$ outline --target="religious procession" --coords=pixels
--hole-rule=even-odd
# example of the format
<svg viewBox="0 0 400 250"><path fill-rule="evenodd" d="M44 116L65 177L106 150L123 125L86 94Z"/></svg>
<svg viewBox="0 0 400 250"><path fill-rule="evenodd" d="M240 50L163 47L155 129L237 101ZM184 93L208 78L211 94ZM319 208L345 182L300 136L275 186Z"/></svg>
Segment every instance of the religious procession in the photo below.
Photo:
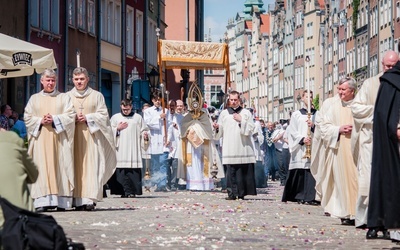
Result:
<svg viewBox="0 0 400 250"><path fill-rule="evenodd" d="M1 188L1 194L17 206L38 212L73 211L94 211L99 202L109 195L132 199L147 193L167 192L173 194L187 190L195 192L221 192L226 194L225 200L229 203L257 195L258 190L267 189L271 183L277 182L284 188L280 198L283 203L294 203L300 206L319 206L327 217L336 218L343 225L366 230L365 239L385 239L400 242L400 218L398 214L400 203L398 182L400 178L397 169L400 165L399 148L400 133L399 56L396 51L387 51L382 59L383 72L365 81L358 90L360 84L350 77L345 77L338 82L338 94L325 100L317 111L313 104L313 92L308 88L301 93L302 108L292 113L289 118L278 121L265 121L259 118L253 109L245 107L240 92L227 87L223 108L217 110L208 108L204 100L202 91L196 82L191 83L186 95L177 100L166 98L166 88L161 79L158 87L151 95L151 103L145 103L140 112L134 112L131 99L123 99L120 103L120 112L110 116L103 94L89 86L89 72L83 67L76 67L72 73L73 88L65 94L57 90L57 72L49 68L43 70L40 79L42 90L31 96L24 110L23 122L26 128L26 135L15 127L18 119L13 119L11 106L5 104L1 106L1 143L1 152L12 157L5 157L5 165L19 166L21 170L18 178L9 178L14 173L5 167L0 175L0 183L8 185L7 193ZM26 138L26 145L17 137Z"/></svg>
<svg viewBox="0 0 400 250"><path fill-rule="evenodd" d="M140 114L132 112L132 102L126 99L121 101L121 111L110 118L102 95L88 86L89 77L85 68L79 67L73 71L73 82L76 87L67 93L61 93L56 90L56 72L47 68L41 75L42 91L32 96L25 108L24 120L28 136L28 153L32 160L27 160L30 176L30 194L24 190L23 201L37 212L79 210L91 211L107 194L118 195L122 198L133 198L147 192L166 192L184 190L225 192L227 200L245 199L247 195L257 195L257 188L267 188L270 181L279 183L283 187L282 202L295 202L306 205L321 206L325 215L339 219L343 225L367 228L366 239L384 238L399 241L398 225L397 178L395 169L399 166L399 100L397 80L399 67L398 54L389 50L383 58L384 72L366 81L356 94L357 83L351 76L340 79L337 95L326 100L318 111L312 106L313 93L305 89L302 98L303 108L294 112L289 119L276 122L259 120L251 110L243 107L239 91L231 90L226 97L226 109L209 112L205 105L200 88L193 82L188 93L187 104L180 100L165 100L162 87L152 95L152 105L146 104ZM10 130L11 107L3 104L1 118L2 130ZM15 135L1 132L1 137L12 139Z"/></svg>

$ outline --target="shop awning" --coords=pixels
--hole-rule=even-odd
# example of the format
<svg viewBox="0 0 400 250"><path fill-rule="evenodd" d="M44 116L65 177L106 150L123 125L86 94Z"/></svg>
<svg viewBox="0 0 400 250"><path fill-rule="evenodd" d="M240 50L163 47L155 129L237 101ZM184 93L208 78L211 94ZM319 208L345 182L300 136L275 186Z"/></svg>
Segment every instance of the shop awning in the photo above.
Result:
<svg viewBox="0 0 400 250"><path fill-rule="evenodd" d="M54 57L53 50L36 45L28 42L5 35L0 33L0 78L6 78L26 76L32 75L35 71L40 74L47 68L51 68L53 69L57 68L56 62Z"/></svg>

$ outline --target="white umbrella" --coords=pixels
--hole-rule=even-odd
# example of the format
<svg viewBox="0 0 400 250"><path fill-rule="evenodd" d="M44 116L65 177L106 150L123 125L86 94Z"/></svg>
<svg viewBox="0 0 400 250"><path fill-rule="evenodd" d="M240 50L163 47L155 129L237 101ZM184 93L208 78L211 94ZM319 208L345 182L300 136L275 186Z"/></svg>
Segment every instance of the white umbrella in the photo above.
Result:
<svg viewBox="0 0 400 250"><path fill-rule="evenodd" d="M53 69L57 68L52 49L45 48L28 42L5 35L0 33L0 78L6 78L26 76L32 75L35 71L40 74L47 68L51 68Z"/></svg>

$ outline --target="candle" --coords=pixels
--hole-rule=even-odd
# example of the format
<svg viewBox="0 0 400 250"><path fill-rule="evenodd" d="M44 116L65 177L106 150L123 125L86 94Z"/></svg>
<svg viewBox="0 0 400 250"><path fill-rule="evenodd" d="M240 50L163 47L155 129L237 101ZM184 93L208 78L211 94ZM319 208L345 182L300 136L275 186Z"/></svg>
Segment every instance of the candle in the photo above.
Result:
<svg viewBox="0 0 400 250"><path fill-rule="evenodd" d="M309 56L306 56L306 76L307 80L306 78L307 84L307 94L308 96L307 101L308 99L307 105L307 109L308 113L311 113L311 106L310 91L310 87L309 70L309 63L310 59Z"/></svg>
<svg viewBox="0 0 400 250"><path fill-rule="evenodd" d="M162 82L160 85L160 89L162 97L164 100L164 96L165 92L164 89L164 85Z"/></svg>
<svg viewBox="0 0 400 250"><path fill-rule="evenodd" d="M76 55L77 63L77 67L80 67L80 52L78 49Z"/></svg>

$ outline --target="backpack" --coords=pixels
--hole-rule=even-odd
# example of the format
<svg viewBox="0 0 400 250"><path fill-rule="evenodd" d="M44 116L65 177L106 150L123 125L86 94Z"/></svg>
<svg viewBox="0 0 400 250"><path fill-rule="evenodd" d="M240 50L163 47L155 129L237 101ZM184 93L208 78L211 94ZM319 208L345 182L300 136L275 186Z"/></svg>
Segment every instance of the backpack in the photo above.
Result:
<svg viewBox="0 0 400 250"><path fill-rule="evenodd" d="M2 208L4 217L4 222L3 229L1 234L2 242L4 250L24 250L28 249L55 250L63 250L68 249L68 242L63 229L60 225L59 226L53 217L48 215L35 213L18 207L12 204L4 198L0 196L0 204Z"/></svg>

